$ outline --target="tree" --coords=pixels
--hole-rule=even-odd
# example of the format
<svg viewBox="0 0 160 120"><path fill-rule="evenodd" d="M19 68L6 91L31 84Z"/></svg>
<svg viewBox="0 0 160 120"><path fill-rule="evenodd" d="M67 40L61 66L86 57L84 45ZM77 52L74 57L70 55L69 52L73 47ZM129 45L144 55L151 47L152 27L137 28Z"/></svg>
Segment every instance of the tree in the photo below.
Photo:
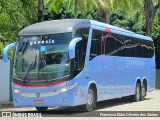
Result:
<svg viewBox="0 0 160 120"><path fill-rule="evenodd" d="M124 2L124 0L53 0L47 0L45 4L46 4L46 7L50 8L57 13L59 12L59 10L63 7L67 9L65 10L72 10L72 14L74 11L74 18L77 18L79 13L79 12L83 15L84 15L89 11L92 9L97 9L99 11L98 14L101 22L110 23L110 17L111 13L117 9L118 7L116 6L122 5L119 7L123 7L128 10L129 9L130 9L133 2L135 6L135 4L136 3L132 0L128 0ZM136 2L139 3L139 0L135 0L134 1L138 1ZM139 6L136 5L138 8ZM127 2L128 4L125 3ZM122 4L119 4L120 3ZM134 9L135 11L135 8Z"/></svg>
<svg viewBox="0 0 160 120"><path fill-rule="evenodd" d="M99 6L97 7L99 10L99 14L101 18L101 21L106 23L110 23L110 18L113 13L116 13L120 10L118 9L123 9L123 10L125 14L129 14L131 15L136 14L139 9L143 7L140 6L142 6L142 2L139 0L98 0L102 3L100 4L104 7Z"/></svg>
<svg viewBox="0 0 160 120"><path fill-rule="evenodd" d="M132 15L132 16L125 14L123 10L121 10L116 13L118 14L112 14L111 17L111 23L112 25L120 27L140 34L145 34L144 30L145 26L145 23L144 23L142 15L141 16L138 14Z"/></svg>
<svg viewBox="0 0 160 120"><path fill-rule="evenodd" d="M70 10L65 10L67 9L63 7L63 8L60 9L58 13L55 12L47 8L44 10L44 21L52 20L61 19L66 19L75 18L74 15L74 13ZM86 15L82 15L81 13L78 13L77 18L80 19L91 19L99 21L98 12L96 9L91 9L84 14Z"/></svg>
<svg viewBox="0 0 160 120"><path fill-rule="evenodd" d="M87 3L83 0L46 0L45 3L46 7L48 7L48 8L53 10L54 12L58 13L61 8L66 8L66 12L68 10L72 10L72 13L74 13L74 18L77 18L79 10L80 11L83 13L81 14L85 13L86 7L85 3Z"/></svg>
<svg viewBox="0 0 160 120"><path fill-rule="evenodd" d="M35 22L36 20L36 16L37 10L36 5L37 7L37 2L32 0L1 0L0 3L0 19L1 17L0 24L0 58L2 58L2 51L5 46L10 43L16 41L16 37L17 37L19 31L24 27L30 24ZM12 54L13 56L13 51L9 51L9 57L11 58Z"/></svg>
<svg viewBox="0 0 160 120"><path fill-rule="evenodd" d="M38 0L38 22L42 22L44 19L44 1L42 0Z"/></svg>
<svg viewBox="0 0 160 120"><path fill-rule="evenodd" d="M155 51L156 59L156 68L160 69L160 16L159 18L160 14L160 10L158 10L156 14L154 19L154 23L152 29L152 37L154 40Z"/></svg>
<svg viewBox="0 0 160 120"><path fill-rule="evenodd" d="M153 23L154 21L155 16L157 11L160 7L160 0L144 0L144 13L146 20L146 34L149 36L151 36Z"/></svg>
<svg viewBox="0 0 160 120"><path fill-rule="evenodd" d="M104 7L107 7L107 12L103 11L105 10L100 10L102 14L103 15L105 15L102 17L107 17L111 16L107 14L109 14L112 13L108 11L110 11L115 12L119 7L123 9L124 12L125 10L127 14L128 12L126 11L128 11L132 14L134 13L135 14L138 12L136 11L140 11L142 12L143 10L146 21L146 35L151 36L152 32L152 28L155 16L157 11L160 7L160 0L126 0L128 1L120 0L99 0L105 4L107 3L109 4ZM111 21L109 20L107 21L105 21L109 23ZM133 11L132 13L129 11ZM103 18L102 20L104 21Z"/></svg>

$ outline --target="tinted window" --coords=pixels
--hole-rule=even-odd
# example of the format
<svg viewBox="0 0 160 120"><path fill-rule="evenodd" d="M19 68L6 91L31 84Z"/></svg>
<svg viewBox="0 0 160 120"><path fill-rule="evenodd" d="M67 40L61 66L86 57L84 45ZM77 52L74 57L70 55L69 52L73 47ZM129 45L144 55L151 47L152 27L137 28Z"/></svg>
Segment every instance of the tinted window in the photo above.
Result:
<svg viewBox="0 0 160 120"><path fill-rule="evenodd" d="M104 50L104 46L102 45L103 43L102 44L101 38L103 34L103 32L98 30L93 30L92 33L91 50L90 51L90 60L99 55L102 54L103 50Z"/></svg>
<svg viewBox="0 0 160 120"><path fill-rule="evenodd" d="M136 45L133 38L131 37L126 36L125 39L126 48L127 56L130 57L136 57L135 53L136 49L135 50Z"/></svg>
<svg viewBox="0 0 160 120"><path fill-rule="evenodd" d="M135 49L135 53L136 57L150 58L153 57L154 53L153 45L151 41L144 41L140 39L135 39L136 48Z"/></svg>
<svg viewBox="0 0 160 120"><path fill-rule="evenodd" d="M147 48L149 52L147 55L147 57L151 57L150 58L154 56L154 49L153 42L149 41L147 41L147 46L148 44Z"/></svg>
<svg viewBox="0 0 160 120"><path fill-rule="evenodd" d="M118 56L126 56L126 46L125 41L126 43L125 38L125 36L114 34L113 33L115 40L116 44L116 48L115 51L116 49L115 55Z"/></svg>
<svg viewBox="0 0 160 120"><path fill-rule="evenodd" d="M112 33L112 34L105 32L97 30L93 30L92 34L91 51L90 55L90 59L92 59L97 56L103 54L110 56L114 56L129 57L134 57L149 58L153 57L154 54L153 43L152 41L148 41L132 37L116 34Z"/></svg>
<svg viewBox="0 0 160 120"><path fill-rule="evenodd" d="M117 38L115 38L115 35L114 37L111 33L106 40L106 45L105 43L106 49L105 47L106 51L105 49L106 53L105 51L106 55L115 55L116 51L116 48Z"/></svg>

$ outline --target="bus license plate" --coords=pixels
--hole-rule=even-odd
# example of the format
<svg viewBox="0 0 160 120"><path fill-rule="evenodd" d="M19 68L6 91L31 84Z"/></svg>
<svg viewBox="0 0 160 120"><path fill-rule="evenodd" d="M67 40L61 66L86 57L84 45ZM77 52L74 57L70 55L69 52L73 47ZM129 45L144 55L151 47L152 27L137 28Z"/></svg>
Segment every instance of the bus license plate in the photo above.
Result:
<svg viewBox="0 0 160 120"><path fill-rule="evenodd" d="M45 102L42 100L34 100L34 104L43 104Z"/></svg>

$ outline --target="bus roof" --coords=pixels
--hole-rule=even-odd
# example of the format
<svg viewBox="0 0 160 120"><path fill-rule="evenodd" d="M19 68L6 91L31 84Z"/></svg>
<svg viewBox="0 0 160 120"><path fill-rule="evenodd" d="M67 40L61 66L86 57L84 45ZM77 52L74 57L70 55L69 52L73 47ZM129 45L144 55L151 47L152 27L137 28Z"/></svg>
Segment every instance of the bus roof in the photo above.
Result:
<svg viewBox="0 0 160 120"><path fill-rule="evenodd" d="M29 26L25 28L20 31L19 35L38 35L51 34L60 33L69 32L73 32L75 29L85 27L90 27L91 25L90 20L86 19L62 19L60 20L56 20L46 21L34 24Z"/></svg>
<svg viewBox="0 0 160 120"><path fill-rule="evenodd" d="M62 19L60 20L56 20L46 21L34 24L29 26L25 28L20 31L19 35L37 35L52 34L59 33L72 32L76 30L78 28L88 27L95 26L101 27L105 29L106 28L107 28L111 29L113 33L122 34L128 36L130 36L142 39L148 40L152 40L151 38L143 35L137 34L128 30L123 29L115 26L103 23L92 20L86 19Z"/></svg>

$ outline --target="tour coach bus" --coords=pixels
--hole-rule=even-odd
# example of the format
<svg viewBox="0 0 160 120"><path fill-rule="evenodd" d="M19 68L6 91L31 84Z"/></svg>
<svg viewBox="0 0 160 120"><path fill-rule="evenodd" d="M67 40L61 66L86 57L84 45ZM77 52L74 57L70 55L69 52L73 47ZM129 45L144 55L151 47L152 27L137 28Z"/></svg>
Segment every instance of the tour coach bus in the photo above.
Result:
<svg viewBox="0 0 160 120"><path fill-rule="evenodd" d="M14 106L23 106L34 107L39 111L47 110L48 107L59 106L74 106L83 105L84 111L90 111L94 109L96 105L96 102L105 100L130 96L135 101L144 100L147 91L151 91L155 89L155 58L153 40L149 37L137 34L127 30L103 23L92 20L84 19L66 19L62 20L55 20L38 23L28 26L20 31L16 45L14 60L13 77L13 96Z"/></svg>

